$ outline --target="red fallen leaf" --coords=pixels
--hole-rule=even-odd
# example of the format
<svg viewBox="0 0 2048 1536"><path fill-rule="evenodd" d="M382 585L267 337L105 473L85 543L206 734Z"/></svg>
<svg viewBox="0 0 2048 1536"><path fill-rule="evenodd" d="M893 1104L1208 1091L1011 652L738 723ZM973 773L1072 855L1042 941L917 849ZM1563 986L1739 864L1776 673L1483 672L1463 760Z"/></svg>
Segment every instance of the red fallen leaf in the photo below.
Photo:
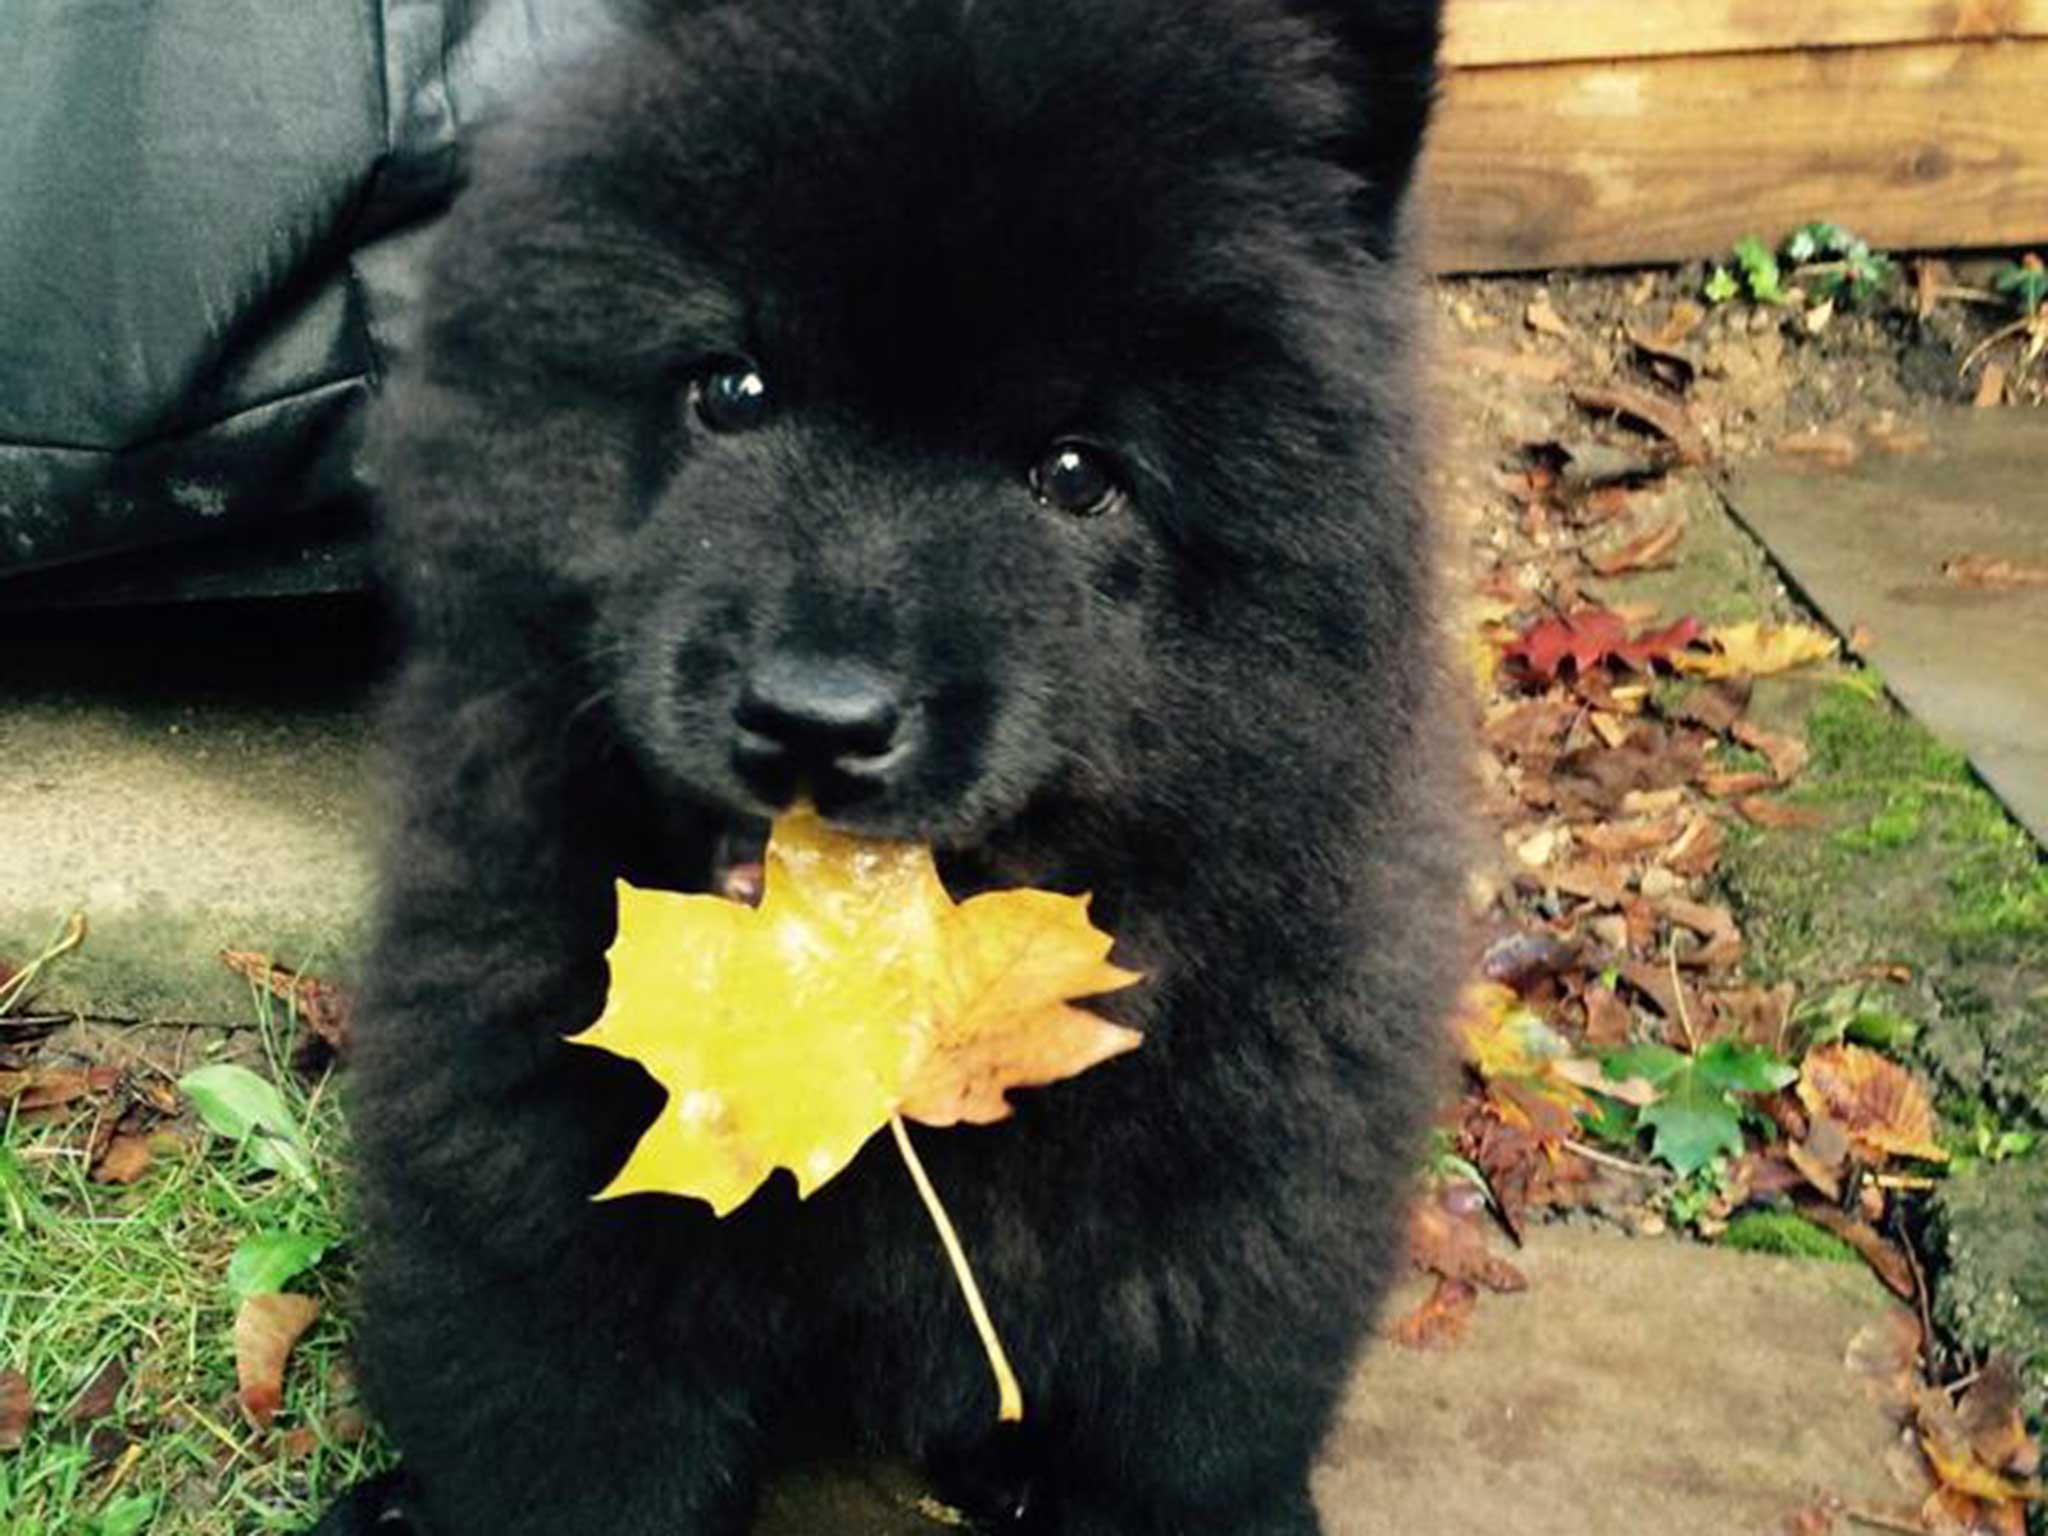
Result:
<svg viewBox="0 0 2048 1536"><path fill-rule="evenodd" d="M1529 676L1546 682L1555 680L1567 659L1580 673L1611 660L1636 671L1647 671L1654 662L1668 661L1700 633L1699 621L1688 616L1663 629L1630 636L1628 622L1619 614L1609 609L1585 608L1540 622L1503 650L1503 659L1518 664Z"/></svg>
<svg viewBox="0 0 2048 1536"><path fill-rule="evenodd" d="M1421 1350L1447 1347L1461 1338L1476 1307L1477 1291L1473 1284L1439 1275L1428 1297L1411 1312L1390 1322L1385 1329L1387 1337L1402 1347Z"/></svg>
<svg viewBox="0 0 2048 1536"><path fill-rule="evenodd" d="M19 1448L24 1441L28 1424L34 1413L33 1395L27 1379L20 1371L0 1368L0 1451L11 1451Z"/></svg>
<svg viewBox="0 0 2048 1536"><path fill-rule="evenodd" d="M68 1409L66 1416L73 1423L88 1423L102 1418L113 1412L127 1380L127 1368L124 1361L117 1357L106 1363Z"/></svg>
<svg viewBox="0 0 2048 1536"><path fill-rule="evenodd" d="M293 1346L321 1312L321 1302L308 1296L285 1293L268 1293L247 1297L238 1311L234 1326L234 1345L238 1383L238 1398L243 1412L255 1428L268 1431L282 1402L284 1369Z"/></svg>

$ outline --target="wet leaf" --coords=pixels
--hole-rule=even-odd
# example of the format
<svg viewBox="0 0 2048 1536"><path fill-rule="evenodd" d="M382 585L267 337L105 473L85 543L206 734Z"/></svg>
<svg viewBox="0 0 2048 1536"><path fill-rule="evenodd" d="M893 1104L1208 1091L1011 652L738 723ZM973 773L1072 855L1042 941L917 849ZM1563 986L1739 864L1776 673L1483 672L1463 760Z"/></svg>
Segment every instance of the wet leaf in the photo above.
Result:
<svg viewBox="0 0 2048 1536"><path fill-rule="evenodd" d="M897 1113L931 1124L988 1123L1008 1116L1007 1089L1054 1082L1138 1045L1139 1036L1072 1005L1071 999L1117 990L1140 979L1106 960L1112 940L1088 923L1085 899L1032 890L991 893L953 904L924 847L853 838L800 811L777 820L767 851L761 906L621 886L610 996L598 1022L574 1040L641 1062L669 1093L663 1109L601 1199L647 1190L701 1197L722 1215L740 1205L777 1167L789 1168L806 1196L843 1169L870 1137Z"/></svg>
<svg viewBox="0 0 2048 1536"><path fill-rule="evenodd" d="M247 1419L259 1430L269 1430L282 1403L284 1372L289 1355L303 1333L319 1316L322 1304L314 1298L293 1294L265 1294L247 1297L238 1307L234 1327L234 1347L238 1384L238 1400Z"/></svg>
<svg viewBox="0 0 2048 1536"><path fill-rule="evenodd" d="M1945 1162L1949 1154L1935 1140L1936 1122L1928 1094L1901 1066L1874 1051L1846 1043L1819 1046L1808 1053L1802 1065L1798 1095L1811 1114L1826 1117L1842 1127L1862 1161L1881 1164L1890 1155Z"/></svg>

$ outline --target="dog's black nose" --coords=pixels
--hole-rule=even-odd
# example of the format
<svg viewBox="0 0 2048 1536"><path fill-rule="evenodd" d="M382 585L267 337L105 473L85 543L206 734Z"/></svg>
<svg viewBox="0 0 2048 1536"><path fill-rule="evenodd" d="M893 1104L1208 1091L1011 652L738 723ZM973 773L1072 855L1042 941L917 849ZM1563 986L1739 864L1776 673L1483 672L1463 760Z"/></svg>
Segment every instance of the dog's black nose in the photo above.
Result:
<svg viewBox="0 0 2048 1536"><path fill-rule="evenodd" d="M850 786L873 785L895 761L903 741L905 709L902 686L886 675L859 663L775 656L754 667L735 705L734 765L750 786L772 803L785 804L805 788L822 799Z"/></svg>

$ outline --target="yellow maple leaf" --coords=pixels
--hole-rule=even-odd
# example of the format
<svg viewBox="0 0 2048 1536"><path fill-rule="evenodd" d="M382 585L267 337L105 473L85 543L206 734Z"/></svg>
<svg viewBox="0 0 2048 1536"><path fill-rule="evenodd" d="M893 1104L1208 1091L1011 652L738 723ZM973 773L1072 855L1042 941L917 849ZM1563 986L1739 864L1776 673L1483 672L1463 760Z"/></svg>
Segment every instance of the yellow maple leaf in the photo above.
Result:
<svg viewBox="0 0 2048 1536"><path fill-rule="evenodd" d="M1756 620L1711 628L1699 637L1716 648L1710 652L1685 650L1674 653L1672 663L1681 671L1712 678L1724 678L1771 675L1835 655L1837 639L1823 631L1803 624L1766 625Z"/></svg>
<svg viewBox="0 0 2048 1536"><path fill-rule="evenodd" d="M988 893L955 905L924 846L855 838L801 809L777 819L766 851L762 904L753 909L717 897L642 890L621 882L610 995L599 1021L573 1040L640 1062L669 1093L665 1105L600 1200L645 1191L702 1197L722 1216L746 1200L777 1167L789 1168L805 1197L841 1171L873 1134L899 1115L935 1125L995 1122L1010 1113L1006 1089L1055 1082L1138 1045L1139 1035L1071 1005L1071 999L1120 989L1140 978L1107 962L1111 939L1088 922L1086 899L1033 890Z"/></svg>

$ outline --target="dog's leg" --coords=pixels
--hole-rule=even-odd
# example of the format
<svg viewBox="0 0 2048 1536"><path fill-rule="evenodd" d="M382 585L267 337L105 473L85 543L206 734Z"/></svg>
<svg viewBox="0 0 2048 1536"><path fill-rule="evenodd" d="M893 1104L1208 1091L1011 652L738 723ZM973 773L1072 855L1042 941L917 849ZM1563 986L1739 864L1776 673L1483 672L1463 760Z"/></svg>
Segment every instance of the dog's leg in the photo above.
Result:
<svg viewBox="0 0 2048 1536"><path fill-rule="evenodd" d="M349 1089L360 1164L363 1219L361 1354L371 1404L399 1441L430 1536L722 1536L742 1530L752 1505L757 1393L776 1379L776 1301L727 1262L726 1233L688 1201L591 1202L657 1107L660 1095L635 1068L562 1040L591 1021L602 1002L615 859L600 830L605 796L569 736L574 699L554 697L542 668L431 657L412 667L395 702L394 740L406 755L397 844L388 852L380 934L361 1005Z"/></svg>

